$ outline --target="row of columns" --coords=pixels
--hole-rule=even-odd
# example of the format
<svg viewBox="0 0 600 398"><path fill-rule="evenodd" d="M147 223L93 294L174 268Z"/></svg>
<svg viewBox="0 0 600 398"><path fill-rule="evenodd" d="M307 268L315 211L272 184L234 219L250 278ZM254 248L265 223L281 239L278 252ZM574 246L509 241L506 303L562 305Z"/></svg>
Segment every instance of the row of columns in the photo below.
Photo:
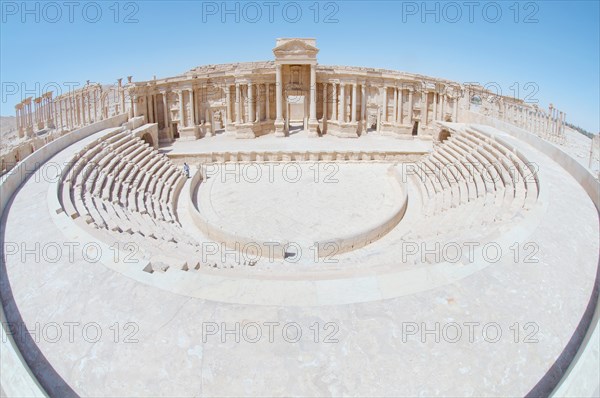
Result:
<svg viewBox="0 0 600 398"><path fill-rule="evenodd" d="M537 107L526 106L518 104L504 103L503 110L502 119L512 124L532 132L545 138L549 139L553 137L559 138L564 137L564 133L566 122L566 113L559 111L551 103L547 113Z"/></svg>
<svg viewBox="0 0 600 398"><path fill-rule="evenodd" d="M172 120L170 109L174 102L169 100L170 90L161 89L154 93L134 95L136 99L132 99L133 116L146 115L148 123L159 123L159 128L162 129L170 126L172 121L177 121L180 128L187 128L201 125L205 123L211 123L210 106L208 102L208 93L202 100L202 90L196 87L172 90L177 95L176 108L179 116ZM225 116L223 121L226 127L230 124L254 123L265 120L271 120L271 105L270 96L274 89L272 83L254 83L245 81L225 85ZM163 114L159 116L159 105L161 101Z"/></svg>
<svg viewBox="0 0 600 398"><path fill-rule="evenodd" d="M68 129L72 129L84 126L109 117L108 92L103 92L102 86L98 84L89 85L89 84L81 90L72 92L58 98L55 102L55 118L57 126ZM119 108L114 110L119 113Z"/></svg>
<svg viewBox="0 0 600 398"><path fill-rule="evenodd" d="M382 121L398 125L411 125L413 121L414 103L414 94L415 90L412 88L403 88L392 86L384 86L382 89ZM456 122L458 115L457 99L451 97L445 93L423 89L420 93L420 123L425 126L429 125L430 121L440 120L444 120L450 108L450 99L453 103L452 110L452 120ZM389 116L388 111L389 104L388 93L391 88L393 92L392 112ZM405 98L407 98L406 113L404 108ZM432 110L430 112L430 102L432 106Z"/></svg>
<svg viewBox="0 0 600 398"><path fill-rule="evenodd" d="M17 126L20 136L31 135L34 131L46 128L56 128L70 130L84 126L109 117L109 103L108 92L103 92L101 84L88 84L80 90L70 92L53 99L53 92L48 92L37 98L28 97L20 103L15 106ZM119 97L114 109L114 113L124 112L125 108L125 95L119 78L118 92Z"/></svg>
<svg viewBox="0 0 600 398"><path fill-rule="evenodd" d="M226 90L226 106L228 123L234 123L238 124L249 123L254 123L266 120L271 120L271 115L270 95L272 88L272 83L255 83L249 82L245 83L237 82L233 85L229 85ZM235 90L235 110L232 108L231 95L231 90ZM243 101L244 91L246 94L246 101ZM235 120L232 119L235 113Z"/></svg>
<svg viewBox="0 0 600 398"><path fill-rule="evenodd" d="M32 101L32 97L28 97L23 101L15 106L16 113L17 129L21 138L26 132L29 134L33 132L33 122Z"/></svg>
<svg viewBox="0 0 600 398"><path fill-rule="evenodd" d="M366 98L367 92L365 83L359 84L357 82L349 83L342 82L338 83L332 83L322 82L323 98L323 119L340 123L356 123L358 120L357 107L358 109L358 87L360 84L361 100L361 106L360 121L366 120ZM346 96L346 87L351 85L350 106L350 115L347 114ZM331 118L328 118L328 102L331 104ZM329 102L329 85L332 85L331 95L331 101ZM315 121L316 119L316 103L314 106ZM338 89L339 91L339 102L338 99Z"/></svg>
<svg viewBox="0 0 600 398"><path fill-rule="evenodd" d="M405 124L412 124L414 104L414 90L387 86L380 87L382 100L381 107L381 120L386 123L391 123L400 125ZM325 114L328 84L333 84L332 97L332 106L333 106L331 119L341 122L351 122L353 123L357 121L357 90L359 83L323 83L324 113ZM443 120L449 107L449 101L450 97L446 94L433 92L432 98L433 108L431 115L431 120ZM421 93L421 122L424 126L429 124L429 104L430 92L424 89ZM361 120L366 120L367 85L361 82ZM352 85L352 111L350 120L348 120L346 113L346 86ZM393 91L392 114L389 114L389 102L388 95L391 88ZM456 98L454 102L452 109L453 120L457 120L457 112L458 110ZM407 98L406 113L404 109L405 98ZM339 86L340 95L339 102L337 95Z"/></svg>

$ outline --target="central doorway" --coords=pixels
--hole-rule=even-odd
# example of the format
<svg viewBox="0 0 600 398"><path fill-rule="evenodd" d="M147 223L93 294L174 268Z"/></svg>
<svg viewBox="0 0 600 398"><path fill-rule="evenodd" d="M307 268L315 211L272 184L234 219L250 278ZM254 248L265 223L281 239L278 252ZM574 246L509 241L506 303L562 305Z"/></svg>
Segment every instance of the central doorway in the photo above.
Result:
<svg viewBox="0 0 600 398"><path fill-rule="evenodd" d="M295 90L287 95L287 111L288 131L290 135L292 135L308 129L308 113L307 108L308 104L307 97L303 91Z"/></svg>
<svg viewBox="0 0 600 398"><path fill-rule="evenodd" d="M418 130L419 122L417 121L415 121L413 126L412 135L413 136L417 136L418 134Z"/></svg>

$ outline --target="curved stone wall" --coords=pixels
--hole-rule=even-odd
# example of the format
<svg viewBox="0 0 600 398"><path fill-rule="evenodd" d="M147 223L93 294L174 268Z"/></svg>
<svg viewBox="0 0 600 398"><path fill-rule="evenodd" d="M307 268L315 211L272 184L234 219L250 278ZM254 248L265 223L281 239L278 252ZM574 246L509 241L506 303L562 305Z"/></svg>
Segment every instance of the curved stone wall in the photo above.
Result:
<svg viewBox="0 0 600 398"><path fill-rule="evenodd" d="M12 197L22 184L40 167L55 154L76 142L90 135L107 128L119 126L127 120L127 114L121 114L87 126L63 136L45 145L18 163L16 167L2 177L0 181L0 207L1 223L5 224L6 214L9 210ZM23 359L9 329L11 323L6 319L3 306L0 306L0 323L2 338L0 342L2 355L0 355L0 383L4 391L10 396L33 396L37 397L47 396ZM2 235L2 245L3 251L6 237ZM4 267L4 253L2 253L2 267Z"/></svg>
<svg viewBox="0 0 600 398"><path fill-rule="evenodd" d="M361 248L379 239L397 226L405 214L408 203L408 190L398 170L392 166L388 171L388 177L394 180L397 188L397 205L390 216L379 225L347 236L342 236L332 239L314 242L317 258L330 256L333 248L337 255ZM273 253L275 258L284 258L286 254L285 249L289 243L284 241L268 242L246 237L230 232L210 223L203 215L200 203L196 203L197 191L206 177L201 166L192 177L190 183L190 195L188 199L188 213L200 231L209 238L223 244L229 249L242 250L258 246L261 253ZM273 251L273 246L282 249Z"/></svg>

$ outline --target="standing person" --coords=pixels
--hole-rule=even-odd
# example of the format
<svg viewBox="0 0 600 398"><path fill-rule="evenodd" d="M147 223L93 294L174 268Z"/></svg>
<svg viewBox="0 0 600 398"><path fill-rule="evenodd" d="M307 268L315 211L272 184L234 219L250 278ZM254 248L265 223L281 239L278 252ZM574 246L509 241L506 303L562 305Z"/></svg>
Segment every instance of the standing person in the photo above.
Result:
<svg viewBox="0 0 600 398"><path fill-rule="evenodd" d="M187 178L191 177L190 176L190 170L188 165L184 161L183 170Z"/></svg>

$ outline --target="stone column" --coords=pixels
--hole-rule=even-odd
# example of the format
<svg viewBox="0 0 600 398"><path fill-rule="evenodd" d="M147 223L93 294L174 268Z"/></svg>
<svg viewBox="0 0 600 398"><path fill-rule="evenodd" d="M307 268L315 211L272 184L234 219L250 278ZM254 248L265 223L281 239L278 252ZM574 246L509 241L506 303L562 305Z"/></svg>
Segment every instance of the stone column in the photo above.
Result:
<svg viewBox="0 0 600 398"><path fill-rule="evenodd" d="M282 102L283 96L282 89L283 91L282 82L282 65L278 64L276 67L276 110L275 131L275 135L280 137L285 136L284 124L283 115L283 106Z"/></svg>
<svg viewBox="0 0 600 398"><path fill-rule="evenodd" d="M140 112L139 97L137 94L132 94L133 105L134 113L134 117L136 117L140 116ZM101 100L100 105L100 111L102 115L103 113L103 105Z"/></svg>
<svg viewBox="0 0 600 398"><path fill-rule="evenodd" d="M33 116L32 105L32 101L31 96L27 104L27 109L28 121L27 125L28 129L29 132L33 132L33 123L34 125Z"/></svg>
<svg viewBox="0 0 600 398"><path fill-rule="evenodd" d="M16 127L19 134L20 136L21 134L21 129L20 112L20 108L21 104L19 104L15 106Z"/></svg>
<svg viewBox="0 0 600 398"><path fill-rule="evenodd" d="M453 98L453 122L458 122L458 113L459 101L459 97L458 95Z"/></svg>
<svg viewBox="0 0 600 398"><path fill-rule="evenodd" d="M38 100L36 97L33 101L33 110L34 116L33 114L34 123L36 126L37 129L38 119L38 104L37 106Z"/></svg>
<svg viewBox="0 0 600 398"><path fill-rule="evenodd" d="M46 94L43 94L42 98L41 96L40 108L41 120L40 118L41 123L44 128L47 127L47 119L48 121L47 114L47 98Z"/></svg>
<svg viewBox="0 0 600 398"><path fill-rule="evenodd" d="M195 97L194 93L194 89L192 86L189 90L189 95L190 115L190 126L194 127L197 123L196 120Z"/></svg>
<svg viewBox="0 0 600 398"><path fill-rule="evenodd" d="M32 117L34 128L34 130L37 129L38 119L38 103L37 98L34 98L32 102Z"/></svg>
<svg viewBox="0 0 600 398"><path fill-rule="evenodd" d="M383 123L387 122L387 86L385 86L383 87L382 100L382 121Z"/></svg>
<svg viewBox="0 0 600 398"><path fill-rule="evenodd" d="M260 123L261 119L262 101L261 89L261 85L257 83L256 88L256 100L255 121Z"/></svg>
<svg viewBox="0 0 600 398"><path fill-rule="evenodd" d="M70 129L70 117L69 99L68 94L63 98L62 103L64 110L64 121L65 127L66 129Z"/></svg>
<svg viewBox="0 0 600 398"><path fill-rule="evenodd" d="M340 103L339 108L340 106L339 113L339 119L340 123L346 123L346 116L345 95L345 85L344 83L340 83Z"/></svg>
<svg viewBox="0 0 600 398"><path fill-rule="evenodd" d="M49 97L50 116L51 118L51 128L56 128L57 121L58 119L56 106L55 101L53 98L52 92L50 92Z"/></svg>
<svg viewBox="0 0 600 398"><path fill-rule="evenodd" d="M129 93L130 97L130 107L129 112L130 118L132 118L134 114L134 100L133 96L130 91ZM100 88L99 98L100 112L100 117L101 121L103 119L102 104L102 89Z"/></svg>
<svg viewBox="0 0 600 398"><path fill-rule="evenodd" d="M352 119L352 123L355 123L357 120L356 116L357 116L356 106L357 96L357 85L355 81L352 85L352 110L351 115Z"/></svg>
<svg viewBox="0 0 600 398"><path fill-rule="evenodd" d="M413 116L413 89L411 88L409 88L409 100L407 114L408 119L408 123L412 128Z"/></svg>
<svg viewBox="0 0 600 398"><path fill-rule="evenodd" d="M158 94L154 93L151 98L152 98L152 117L153 115L152 122L157 124L159 119L158 114L157 99L157 95Z"/></svg>
<svg viewBox="0 0 600 398"><path fill-rule="evenodd" d="M119 78L118 81L119 92L120 96L121 104L121 113L124 113L125 111L125 91L122 86L122 78Z"/></svg>
<svg viewBox="0 0 600 398"><path fill-rule="evenodd" d="M66 128L68 128L67 124L69 119L69 106L68 101L69 97L68 94L65 94L60 96L60 114L61 112L60 120L62 125ZM64 112L64 117L63 115Z"/></svg>
<svg viewBox="0 0 600 398"><path fill-rule="evenodd" d="M20 109L21 121L20 125L22 130L26 130L28 125L27 118L28 117L27 112L27 105L25 104L23 104Z"/></svg>
<svg viewBox="0 0 600 398"><path fill-rule="evenodd" d="M90 88L86 89L87 104L88 118L88 123L91 123L92 121L91 115L92 107L90 92Z"/></svg>
<svg viewBox="0 0 600 398"><path fill-rule="evenodd" d="M145 121L146 123L150 123L150 112L148 95L146 93L143 97L144 104L143 109L143 113L145 117ZM108 107L108 100L107 102L107 109Z"/></svg>
<svg viewBox="0 0 600 398"><path fill-rule="evenodd" d="M146 94L144 98L145 99L146 109L146 123L152 123L152 110L151 99L150 95Z"/></svg>
<svg viewBox="0 0 600 398"><path fill-rule="evenodd" d="M30 101L26 103L22 109L22 125L25 130L30 126L30 116L31 118L30 111Z"/></svg>
<svg viewBox="0 0 600 398"><path fill-rule="evenodd" d="M98 92L96 86L93 91L93 97L94 115L94 120L97 121L99 120L98 116L97 97Z"/></svg>
<svg viewBox="0 0 600 398"><path fill-rule="evenodd" d="M316 65L310 65L310 104L308 126L309 132L309 136L316 137L318 134L318 125L316 108L317 96Z"/></svg>
<svg viewBox="0 0 600 398"><path fill-rule="evenodd" d="M316 69L315 65L311 65L310 68L310 111L309 122L317 123L316 116L316 89L317 91L316 82Z"/></svg>
<svg viewBox="0 0 600 398"><path fill-rule="evenodd" d="M398 89L397 87L393 87L394 95L393 112L393 116L392 121L395 125L397 123L398 117L397 118L398 112Z"/></svg>
<svg viewBox="0 0 600 398"><path fill-rule="evenodd" d="M398 121L401 126L403 123L403 93L404 89L403 88L399 88L398 108Z"/></svg>
<svg viewBox="0 0 600 398"><path fill-rule="evenodd" d="M148 119L147 123L154 123L155 118L154 115L153 98L153 94L149 94L146 98L147 99Z"/></svg>
<svg viewBox="0 0 600 398"><path fill-rule="evenodd" d="M248 113L247 117L246 122L254 122L255 115L254 111L255 101L253 86L254 86L251 82L247 84L248 96Z"/></svg>
<svg viewBox="0 0 600 398"><path fill-rule="evenodd" d="M163 106L163 110L164 116L163 114L164 121L163 128L168 130L169 124L169 115L168 104L167 91L163 91L162 94Z"/></svg>
<svg viewBox="0 0 600 398"><path fill-rule="evenodd" d="M22 102L15 106L16 110L17 125L17 129L19 133L19 136L23 136L25 124L24 123L23 117L24 113L23 108L23 102Z"/></svg>
<svg viewBox="0 0 600 398"><path fill-rule="evenodd" d="M79 120L78 108L76 102L76 95L73 91L70 99L71 119L72 128L74 128L79 124Z"/></svg>
<svg viewBox="0 0 600 398"><path fill-rule="evenodd" d="M241 98L240 83L236 83L236 117L235 121L236 125L242 124L241 123Z"/></svg>
<svg viewBox="0 0 600 398"><path fill-rule="evenodd" d="M438 120L439 120L438 109L439 92L438 94L437 91L434 91L433 94L433 118L432 116L433 121Z"/></svg>
<svg viewBox="0 0 600 398"><path fill-rule="evenodd" d="M338 103L337 94L337 83L333 83L332 86L332 113L331 120L336 120L338 119L337 110Z"/></svg>
<svg viewBox="0 0 600 398"><path fill-rule="evenodd" d="M56 101L50 95L50 103L51 121L53 125L54 126L51 127L56 128L58 123L58 111L56 105Z"/></svg>
<svg viewBox="0 0 600 398"><path fill-rule="evenodd" d="M328 84L324 82L322 85L323 87L323 99L322 97L323 103L323 126L325 126L325 122L327 119L327 90Z"/></svg>
<svg viewBox="0 0 600 398"><path fill-rule="evenodd" d="M81 113L82 121L82 125L84 126L87 124L86 119L85 101L84 92L82 91L79 96L81 103L80 109Z"/></svg>
<svg viewBox="0 0 600 398"><path fill-rule="evenodd" d="M63 117L63 112L64 100L62 99L60 99L59 104L60 123L61 128L65 126L65 123Z"/></svg>
<svg viewBox="0 0 600 398"><path fill-rule="evenodd" d="M65 111L67 114L67 121L69 129L69 130L74 126L73 111L73 92L70 92L65 99Z"/></svg>
<svg viewBox="0 0 600 398"><path fill-rule="evenodd" d="M421 122L423 126L427 125L428 107L428 91L423 89L422 94L422 101Z"/></svg>
<svg viewBox="0 0 600 398"><path fill-rule="evenodd" d="M177 91L179 102L179 128L181 128L185 127L184 105L183 96L183 90L179 90Z"/></svg>
<svg viewBox="0 0 600 398"><path fill-rule="evenodd" d="M49 119L49 123L50 127L53 127L54 115L54 111L52 105L52 97L51 92L49 92L47 98L47 118Z"/></svg>
<svg viewBox="0 0 600 398"><path fill-rule="evenodd" d="M206 124L208 122L206 116L207 111L211 114L210 107L210 96L213 90L220 89L220 87L215 86L207 87L206 85L197 88L194 95L195 107L195 115L196 125ZM201 131L200 127L197 131ZM224 119L227 119L226 115Z"/></svg>
<svg viewBox="0 0 600 398"><path fill-rule="evenodd" d="M21 103L17 105L17 128L18 130L21 135L24 130L25 126L24 119L24 110L23 103Z"/></svg>
<svg viewBox="0 0 600 398"><path fill-rule="evenodd" d="M446 99L446 94L444 93L442 93L440 97L440 109L441 107L440 114L440 119L438 120L445 121L445 117Z"/></svg>
<svg viewBox="0 0 600 398"><path fill-rule="evenodd" d="M81 105L80 96L79 94L75 94L75 126L82 126L83 122L81 114Z"/></svg>
<svg viewBox="0 0 600 398"><path fill-rule="evenodd" d="M266 112L265 118L267 121L271 121L270 102L270 89L271 83L266 83L265 86L265 114Z"/></svg>
<svg viewBox="0 0 600 398"><path fill-rule="evenodd" d="M50 127L50 122L52 117L51 114L51 102L48 94L45 94L45 123L46 127Z"/></svg>
<svg viewBox="0 0 600 398"><path fill-rule="evenodd" d="M231 105L231 87L228 83L226 86L225 92L226 96L226 117L225 115L226 122L226 126L230 124L232 121L232 117L231 119L232 114Z"/></svg>
<svg viewBox="0 0 600 398"><path fill-rule="evenodd" d="M365 83L361 84L361 122L366 123L367 116L366 115L367 102L366 85Z"/></svg>
<svg viewBox="0 0 600 398"><path fill-rule="evenodd" d="M21 106L20 113L20 125L22 130L25 131L27 126L26 119L26 106L25 101L22 101L20 105Z"/></svg>

